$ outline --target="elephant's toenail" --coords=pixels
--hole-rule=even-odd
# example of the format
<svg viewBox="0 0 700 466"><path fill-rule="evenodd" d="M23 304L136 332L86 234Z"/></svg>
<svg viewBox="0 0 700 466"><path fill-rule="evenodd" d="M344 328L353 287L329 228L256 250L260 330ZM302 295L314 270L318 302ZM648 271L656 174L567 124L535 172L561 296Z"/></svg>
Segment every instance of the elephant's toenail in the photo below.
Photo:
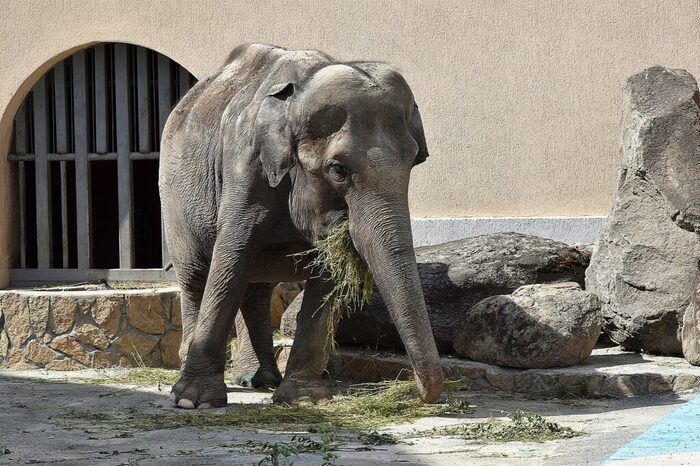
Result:
<svg viewBox="0 0 700 466"><path fill-rule="evenodd" d="M177 397L175 393L171 392L169 396L170 400L175 403L177 402Z"/></svg>
<svg viewBox="0 0 700 466"><path fill-rule="evenodd" d="M178 406L182 407L180 408L190 409L194 409L194 403L190 400L186 399L182 399L178 402Z"/></svg>
<svg viewBox="0 0 700 466"><path fill-rule="evenodd" d="M196 408L199 409L210 409L214 407L210 404L211 403L206 402L201 404Z"/></svg>

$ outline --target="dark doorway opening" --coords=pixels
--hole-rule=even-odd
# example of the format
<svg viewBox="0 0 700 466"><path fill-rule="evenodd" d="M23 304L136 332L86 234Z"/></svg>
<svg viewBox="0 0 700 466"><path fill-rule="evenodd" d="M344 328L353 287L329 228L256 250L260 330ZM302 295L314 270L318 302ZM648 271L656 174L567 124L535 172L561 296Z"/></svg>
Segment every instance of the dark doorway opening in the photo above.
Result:
<svg viewBox="0 0 700 466"><path fill-rule="evenodd" d="M158 185L158 160L133 160L132 165L132 187L134 224L135 264L136 268L158 268L162 267L160 204Z"/></svg>
<svg viewBox="0 0 700 466"><path fill-rule="evenodd" d="M93 260L92 267L98 269L119 268L119 233L118 200L117 165L116 161L91 161L90 165L91 177L91 204ZM80 247L87 247L85 244Z"/></svg>

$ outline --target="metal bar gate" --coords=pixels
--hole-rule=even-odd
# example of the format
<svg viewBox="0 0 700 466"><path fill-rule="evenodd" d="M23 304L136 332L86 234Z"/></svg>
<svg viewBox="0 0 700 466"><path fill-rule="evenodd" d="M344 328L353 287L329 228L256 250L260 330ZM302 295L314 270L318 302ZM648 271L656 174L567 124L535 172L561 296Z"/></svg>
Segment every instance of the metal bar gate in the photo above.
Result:
<svg viewBox="0 0 700 466"><path fill-rule="evenodd" d="M153 166L147 170L148 180L134 171L138 161L158 160L161 133L168 115L174 105L196 81L186 69L168 58L149 49L125 44L101 44L81 51L57 64L38 81L15 115L14 137L8 159L15 164L17 261L10 271L10 283L85 281L101 279L154 281L172 279L172 272L164 272L162 268L168 260L164 237L157 238L158 264L150 263L148 267L139 266L135 253L139 247L154 249L153 237L148 245L137 244L143 239L135 234L135 213L141 205L134 195L137 189L153 195ZM104 254L102 239L118 231L118 254ZM95 193L110 183L116 178L116 195L101 193L98 200ZM160 211L152 201L148 216L156 216L160 226ZM115 228L106 228L111 224L102 218L116 218ZM108 171L95 163L112 162Z"/></svg>

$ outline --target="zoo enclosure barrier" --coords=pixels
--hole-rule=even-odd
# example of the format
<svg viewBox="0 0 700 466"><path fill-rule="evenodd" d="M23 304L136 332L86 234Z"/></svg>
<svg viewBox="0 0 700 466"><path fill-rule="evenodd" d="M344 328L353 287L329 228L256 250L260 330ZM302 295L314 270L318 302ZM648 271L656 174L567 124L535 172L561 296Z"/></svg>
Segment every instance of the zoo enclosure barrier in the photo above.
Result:
<svg viewBox="0 0 700 466"><path fill-rule="evenodd" d="M167 117L174 105L197 80L186 69L165 56L147 48L119 43L99 45L85 49L58 63L37 82L16 113L13 139L8 160L12 162L15 200L15 239L17 253L9 276L12 285L40 282L91 281L100 279L157 281L172 279L172 272L164 272L163 267L169 260L162 230L157 182L160 139Z"/></svg>

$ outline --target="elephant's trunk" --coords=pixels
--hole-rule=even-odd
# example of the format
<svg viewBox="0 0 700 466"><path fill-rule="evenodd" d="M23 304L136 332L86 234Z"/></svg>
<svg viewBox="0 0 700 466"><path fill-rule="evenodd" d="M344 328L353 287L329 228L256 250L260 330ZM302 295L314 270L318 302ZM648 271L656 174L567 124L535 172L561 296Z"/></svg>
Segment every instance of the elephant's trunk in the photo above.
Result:
<svg viewBox="0 0 700 466"><path fill-rule="evenodd" d="M356 248L368 264L374 279L400 335L413 367L421 399L427 402L432 402L438 399L443 390L443 375L438 353L429 321L416 263L407 203L405 199L395 200L371 196L362 196L362 199L349 199L350 233Z"/></svg>

